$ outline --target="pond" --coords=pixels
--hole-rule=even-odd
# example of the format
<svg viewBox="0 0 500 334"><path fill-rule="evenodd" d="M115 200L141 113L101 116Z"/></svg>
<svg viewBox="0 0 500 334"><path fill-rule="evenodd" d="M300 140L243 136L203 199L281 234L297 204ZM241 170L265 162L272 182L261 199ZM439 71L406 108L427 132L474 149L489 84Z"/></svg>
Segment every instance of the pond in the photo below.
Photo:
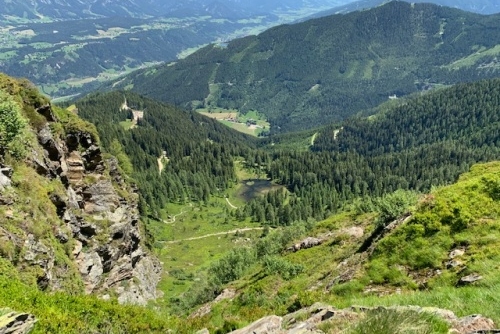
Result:
<svg viewBox="0 0 500 334"><path fill-rule="evenodd" d="M260 195L267 194L269 191L283 188L283 186L274 184L269 180L265 179L247 179L240 182L242 186L239 192L239 197L243 198L244 200L248 201Z"/></svg>

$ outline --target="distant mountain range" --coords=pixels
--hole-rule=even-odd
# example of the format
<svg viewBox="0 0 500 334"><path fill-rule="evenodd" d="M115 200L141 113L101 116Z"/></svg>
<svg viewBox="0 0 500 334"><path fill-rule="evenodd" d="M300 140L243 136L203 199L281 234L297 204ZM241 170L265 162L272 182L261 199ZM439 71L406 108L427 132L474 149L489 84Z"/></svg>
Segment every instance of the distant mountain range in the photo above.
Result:
<svg viewBox="0 0 500 334"><path fill-rule="evenodd" d="M62 20L120 16L125 17L134 17L139 18L165 16L191 16L195 14L211 15L214 17L229 18L233 19L253 16L257 14L267 15L275 11L281 11L298 10L305 7L316 7L335 6L347 4L350 0L295 0L288 1L278 0L265 1L261 0L250 1L246 0L185 0L181 1L169 0L77 0L35 0L31 1L19 0L0 0L0 12L4 17L11 16L27 19L53 19Z"/></svg>
<svg viewBox="0 0 500 334"><path fill-rule="evenodd" d="M500 12L500 1L494 0L417 0L400 0L412 3L431 3L439 5L446 6L463 10L487 15ZM324 11L315 14L305 19L317 18L334 14L353 12L351 11L367 9L378 6L392 0L359 0Z"/></svg>
<svg viewBox="0 0 500 334"><path fill-rule="evenodd" d="M412 4L396 1L369 10L325 17L297 24L275 27L257 36L250 36L224 44L207 46L175 64L166 65L143 71L136 72L115 84L114 88L129 88L153 98L192 108L255 110L265 114L275 130L288 131L313 127L344 118L393 98L444 85L498 76L500 68L500 15L484 16L432 4Z"/></svg>
<svg viewBox="0 0 500 334"><path fill-rule="evenodd" d="M353 0L295 0L291 1L277 0L270 1L230 0L188 0L184 1L162 0L98 0L0 0L0 69L10 75L30 78L44 93L53 97L70 96L95 89L101 82L115 78L132 70L149 66L156 63L174 60L205 44L219 40L228 40L247 35L259 33L275 25L296 20L322 10L347 3Z"/></svg>

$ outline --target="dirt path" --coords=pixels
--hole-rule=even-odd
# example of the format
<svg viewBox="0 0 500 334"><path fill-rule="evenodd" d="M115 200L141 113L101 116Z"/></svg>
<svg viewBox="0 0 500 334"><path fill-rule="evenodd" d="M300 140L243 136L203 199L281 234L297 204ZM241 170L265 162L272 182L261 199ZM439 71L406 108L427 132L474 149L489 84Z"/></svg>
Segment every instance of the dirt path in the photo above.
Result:
<svg viewBox="0 0 500 334"><path fill-rule="evenodd" d="M193 206L192 202L191 204L190 202L189 205L183 208L182 208L181 212L175 215L174 214L171 218L162 221L166 224L171 224L175 223L177 217L189 211L185 209L188 208L192 208Z"/></svg>
<svg viewBox="0 0 500 334"><path fill-rule="evenodd" d="M180 242L185 241L197 240L207 238L213 236L219 236L236 233L257 230L263 230L263 227L258 227L254 228L242 228L228 231L222 232L213 233L200 236L183 239L178 240L166 241L164 242L167 244L171 244Z"/></svg>
<svg viewBox="0 0 500 334"><path fill-rule="evenodd" d="M159 171L160 176L164 168L163 161L163 156L162 156L157 159L159 170Z"/></svg>
<svg viewBox="0 0 500 334"><path fill-rule="evenodd" d="M234 206L229 200L227 197L225 199L229 206L234 209L236 209L239 207Z"/></svg>
<svg viewBox="0 0 500 334"><path fill-rule="evenodd" d="M165 151L163 151L161 155L160 155L157 160L158 164L159 172L160 176L165 167L165 163L167 163L169 162L169 158L167 156L167 152Z"/></svg>
<svg viewBox="0 0 500 334"><path fill-rule="evenodd" d="M310 145L313 146L316 138L318 134L317 132L312 136L311 140Z"/></svg>

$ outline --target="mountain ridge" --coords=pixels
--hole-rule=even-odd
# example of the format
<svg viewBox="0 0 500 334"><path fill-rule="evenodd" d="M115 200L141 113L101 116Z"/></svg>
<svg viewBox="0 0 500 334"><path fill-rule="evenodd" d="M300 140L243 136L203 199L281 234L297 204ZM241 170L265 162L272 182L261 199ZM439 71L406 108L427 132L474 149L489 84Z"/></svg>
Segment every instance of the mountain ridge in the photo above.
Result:
<svg viewBox="0 0 500 334"><path fill-rule="evenodd" d="M131 87L135 91L144 95L191 108L210 108L237 109L241 112L255 110L266 115L273 129L298 130L304 125L313 127L323 123L342 119L364 109L372 108L392 96L406 95L435 86L447 85L462 81L496 76L496 46L500 41L500 27L496 16L484 16L430 4L414 4L396 1L369 10L325 17L297 24L275 27L261 34L231 41L226 46L210 45L174 64L155 67L154 71L138 71L124 78L116 87ZM480 67L490 62L492 66Z"/></svg>
<svg viewBox="0 0 500 334"><path fill-rule="evenodd" d="M418 0L414 1L406 0L359 0L348 4L317 13L307 18L300 20L301 21L335 14L351 12L351 11L364 10L381 5L390 1L404 1L412 3L432 3L438 5L450 7L485 15L500 13L500 5L493 0L482 0L471 3L470 1L460 1L438 0Z"/></svg>

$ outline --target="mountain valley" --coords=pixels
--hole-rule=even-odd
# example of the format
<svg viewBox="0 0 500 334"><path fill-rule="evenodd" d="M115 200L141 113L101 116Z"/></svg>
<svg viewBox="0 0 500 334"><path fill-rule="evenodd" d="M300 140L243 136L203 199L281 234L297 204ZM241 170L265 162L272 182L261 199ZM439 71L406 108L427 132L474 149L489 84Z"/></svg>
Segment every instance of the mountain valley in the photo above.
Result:
<svg viewBox="0 0 500 334"><path fill-rule="evenodd" d="M34 1L27 3L23 1L4 1L0 2L0 68L11 75L26 77L36 83L45 94L53 97L66 98L96 89L102 83L121 76L135 69L142 68L158 63L173 61L208 43L227 40L260 32L274 25L293 21L321 10L346 3L346 0L300 1L289 2L285 8L279 1L262 3L251 6L233 1L198 1L182 2L148 1L147 5L136 1Z"/></svg>
<svg viewBox="0 0 500 334"><path fill-rule="evenodd" d="M0 333L209 333L257 334L338 333L352 334L495 333L499 331L500 250L500 79L499 74L500 14L485 15L424 3L390 2L374 8L278 26L256 35L210 44L175 62L155 64L118 78L119 72L141 67L152 55L165 56L165 49L149 49L149 45L170 44L173 58L188 45L209 43L216 36L234 36L236 30L265 25L321 7L322 1L291 1L286 9L280 1L256 1L252 7L239 0L174 2L149 0L147 9L135 1L33 1L29 4L13 0L0 4L22 27L12 24L4 34L18 33L9 42L17 60L22 54L19 42L37 62L10 63L9 72L66 87L59 93L79 95L63 101L51 100L43 93L53 88L0 73ZM81 93L81 78L73 68L84 65L85 76L96 78L104 67L109 75L98 80L116 79L86 95ZM122 58L105 51L112 46ZM89 80L87 88L99 86Z"/></svg>

